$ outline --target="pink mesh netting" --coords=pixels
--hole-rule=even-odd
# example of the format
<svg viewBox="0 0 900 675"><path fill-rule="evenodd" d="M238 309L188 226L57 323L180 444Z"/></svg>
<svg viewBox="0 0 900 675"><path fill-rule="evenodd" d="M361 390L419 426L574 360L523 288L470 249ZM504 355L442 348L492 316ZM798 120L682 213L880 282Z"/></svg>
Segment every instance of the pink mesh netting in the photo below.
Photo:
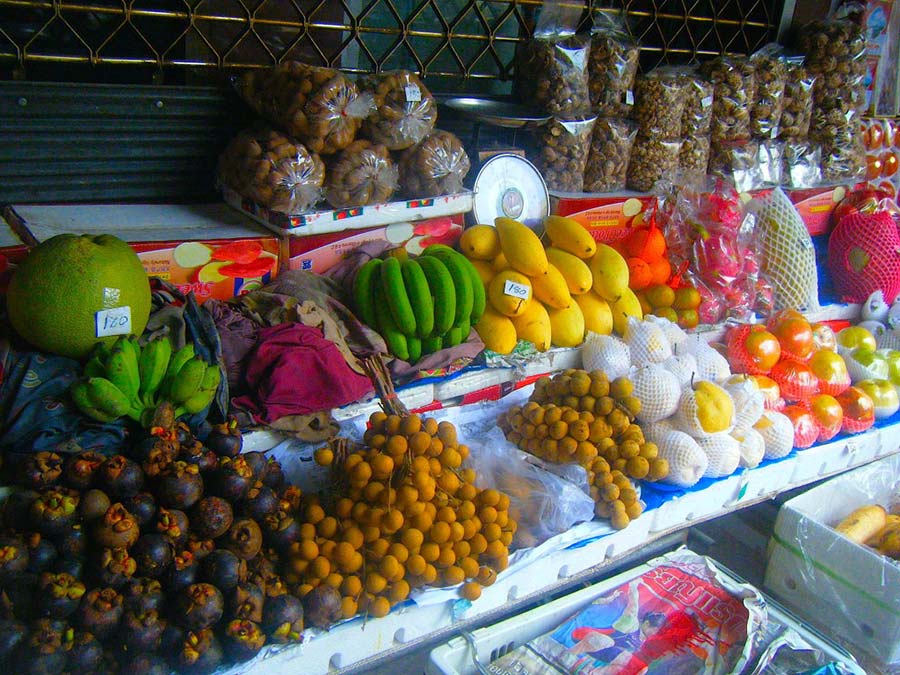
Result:
<svg viewBox="0 0 900 675"><path fill-rule="evenodd" d="M900 291L900 238L896 224L888 211L881 211L870 214L856 212L842 218L835 227L828 240L828 264L836 290L843 302L863 303L871 293L879 289L883 291L886 302L891 304Z"/></svg>

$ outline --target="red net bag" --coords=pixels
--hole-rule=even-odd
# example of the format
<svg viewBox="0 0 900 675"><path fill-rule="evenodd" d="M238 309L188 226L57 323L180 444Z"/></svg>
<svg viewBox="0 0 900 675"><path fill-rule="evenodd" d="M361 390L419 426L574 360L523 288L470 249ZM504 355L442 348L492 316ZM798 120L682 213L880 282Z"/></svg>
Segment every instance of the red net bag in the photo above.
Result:
<svg viewBox="0 0 900 675"><path fill-rule="evenodd" d="M888 211L882 210L874 213L855 212L841 218L830 235L828 243L828 264L835 288L843 302L863 303L873 291L882 290L886 303L891 304L900 291L900 239L896 223Z"/></svg>

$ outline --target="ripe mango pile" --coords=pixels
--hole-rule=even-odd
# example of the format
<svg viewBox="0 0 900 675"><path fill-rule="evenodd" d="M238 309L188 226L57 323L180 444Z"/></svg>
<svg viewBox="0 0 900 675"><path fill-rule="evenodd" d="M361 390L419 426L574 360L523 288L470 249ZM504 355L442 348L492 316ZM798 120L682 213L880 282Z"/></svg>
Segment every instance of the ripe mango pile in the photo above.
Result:
<svg viewBox="0 0 900 675"><path fill-rule="evenodd" d="M642 320L643 313L639 299L629 285L629 269L625 258L611 246L596 242L588 231L575 220L560 216L548 216L543 223L547 247L535 232L523 223L504 217L497 218L493 226L481 223L464 230L459 242L459 250L473 265L484 285L487 300L483 315L473 325L487 348L501 354L511 353L519 340L528 340L541 352L552 347L575 347L582 344L586 331L607 335L614 331L623 335L628 315Z"/></svg>

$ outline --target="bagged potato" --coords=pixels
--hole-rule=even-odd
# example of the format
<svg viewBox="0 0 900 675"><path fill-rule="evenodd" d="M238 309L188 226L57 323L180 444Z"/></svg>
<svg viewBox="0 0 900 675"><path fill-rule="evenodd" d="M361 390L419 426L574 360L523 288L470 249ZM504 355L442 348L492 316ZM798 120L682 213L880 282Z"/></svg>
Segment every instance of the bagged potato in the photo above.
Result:
<svg viewBox="0 0 900 675"><path fill-rule="evenodd" d="M368 75L358 80L359 91L370 94L373 98L374 109L363 122L361 133L372 142L384 145L389 150L403 150L421 141L434 127L437 117L437 108L433 97L417 75L407 70Z"/></svg>
<svg viewBox="0 0 900 675"><path fill-rule="evenodd" d="M278 131L261 125L257 125L240 133L230 141L219 158L217 173L219 183L268 208L285 213L298 213L310 210L321 198L325 172L324 163L316 153Z"/></svg>
<svg viewBox="0 0 900 675"><path fill-rule="evenodd" d="M344 75L335 69L313 66L298 61L287 61L270 68L247 73L240 78L238 85L240 94L256 112L283 131L305 144L310 150L322 154L332 154L352 143L363 119L368 116L372 108L371 95L361 96L357 86Z"/></svg>
<svg viewBox="0 0 900 675"><path fill-rule="evenodd" d="M325 195L329 204L335 208L361 206L388 201L396 189L398 180L398 170L385 145L374 144L367 140L361 139L352 143L338 154L329 164L326 178Z"/></svg>
<svg viewBox="0 0 900 675"><path fill-rule="evenodd" d="M463 182L470 168L470 161L459 139L454 134L436 128L418 144L401 152L398 162L400 174L400 188L405 195L412 197L435 196L458 193L463 190Z"/></svg>

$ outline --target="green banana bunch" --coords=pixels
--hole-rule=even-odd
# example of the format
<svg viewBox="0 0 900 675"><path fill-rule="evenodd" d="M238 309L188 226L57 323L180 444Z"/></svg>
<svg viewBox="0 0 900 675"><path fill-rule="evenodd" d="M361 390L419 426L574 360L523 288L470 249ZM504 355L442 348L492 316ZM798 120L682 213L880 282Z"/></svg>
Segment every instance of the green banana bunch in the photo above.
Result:
<svg viewBox="0 0 900 675"><path fill-rule="evenodd" d="M146 407L157 405L157 392L162 384L170 364L170 360L172 356L172 348L171 341L165 336L157 336L149 341L141 350L138 361L139 375L139 398Z"/></svg>
<svg viewBox="0 0 900 675"><path fill-rule="evenodd" d="M221 380L221 372L218 364L208 364L195 354L192 344L188 344L173 355L160 388L160 395L174 405L176 417L185 414L193 414L201 411L211 403Z"/></svg>

